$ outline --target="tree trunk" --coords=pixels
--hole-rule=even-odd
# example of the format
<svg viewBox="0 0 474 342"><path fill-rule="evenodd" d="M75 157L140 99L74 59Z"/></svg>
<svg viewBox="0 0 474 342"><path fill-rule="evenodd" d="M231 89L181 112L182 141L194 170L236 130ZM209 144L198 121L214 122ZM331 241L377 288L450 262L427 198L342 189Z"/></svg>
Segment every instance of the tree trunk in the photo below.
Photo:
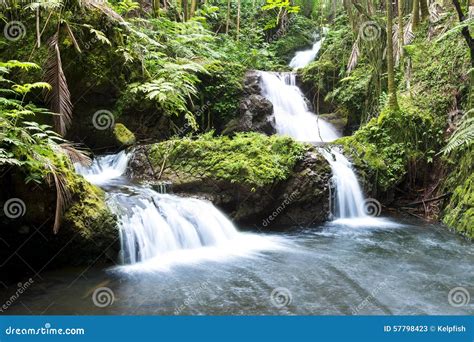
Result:
<svg viewBox="0 0 474 342"><path fill-rule="evenodd" d="M237 0L237 24L236 33L237 41L239 40L240 30L240 25L241 7L241 0Z"/></svg>
<svg viewBox="0 0 474 342"><path fill-rule="evenodd" d="M394 64L393 41L393 17L392 0L386 0L387 27L387 63L388 85L388 92L389 98L388 100L389 108L393 110L397 110L398 106L396 90L394 72Z"/></svg>
<svg viewBox="0 0 474 342"><path fill-rule="evenodd" d="M403 14L404 5L404 1L402 0L398 0L398 34L398 45L400 53L400 65L402 62L404 52L403 48L404 42L404 25L403 20L404 12Z"/></svg>
<svg viewBox="0 0 474 342"><path fill-rule="evenodd" d="M153 0L152 3L152 7L153 17L159 17L160 5L160 0Z"/></svg>
<svg viewBox="0 0 474 342"><path fill-rule="evenodd" d="M412 26L413 30L417 29L420 20L419 7L419 1L417 0L413 0L412 17Z"/></svg>
<svg viewBox="0 0 474 342"><path fill-rule="evenodd" d="M194 17L195 12L197 7L197 0L191 0L191 1L190 18Z"/></svg>
<svg viewBox="0 0 474 342"><path fill-rule="evenodd" d="M36 10L36 34L37 42L36 47L39 48L40 48L41 44L41 40L40 23L40 7L38 6Z"/></svg>
<svg viewBox="0 0 474 342"><path fill-rule="evenodd" d="M230 20L230 16L231 0L228 0L227 3L227 9L226 24L226 28L225 33L228 34L229 32Z"/></svg>
<svg viewBox="0 0 474 342"><path fill-rule="evenodd" d="M422 20L426 19L429 15L428 7L427 2L427 0L419 0L420 2L421 17Z"/></svg>
<svg viewBox="0 0 474 342"><path fill-rule="evenodd" d="M184 21L188 21L189 18L188 13L188 0L182 0L183 10Z"/></svg>

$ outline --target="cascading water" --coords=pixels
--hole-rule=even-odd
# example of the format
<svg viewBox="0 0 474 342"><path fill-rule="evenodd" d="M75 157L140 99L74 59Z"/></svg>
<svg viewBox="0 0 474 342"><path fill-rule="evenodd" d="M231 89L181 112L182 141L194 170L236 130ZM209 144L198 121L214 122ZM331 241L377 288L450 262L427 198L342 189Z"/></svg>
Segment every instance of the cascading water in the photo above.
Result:
<svg viewBox="0 0 474 342"><path fill-rule="evenodd" d="M109 185L114 180L120 177L125 173L130 156L124 150L116 154L107 155L94 159L90 167L85 167L79 164L75 165L76 172L81 175L93 184L101 186Z"/></svg>
<svg viewBox="0 0 474 342"><path fill-rule="evenodd" d="M207 246L214 246L236 237L238 232L230 221L209 202L191 198L183 198L171 195L161 194L147 188L134 188L134 194L113 194L110 198L109 202L113 211L119 216L119 223L124 261L131 264L155 258L171 252L186 249L194 249Z"/></svg>
<svg viewBox="0 0 474 342"><path fill-rule="evenodd" d="M101 156L95 159L89 168L76 165L76 171L92 183L100 186L107 192L107 202L111 210L117 215L121 241L121 259L124 264L136 264L151 260L173 262L180 258L175 253L185 251L192 252L186 257L186 261L195 261L202 253L194 251L205 249L202 247L215 247L224 246L227 254L232 253L237 254L254 249L272 248L277 246L269 240L259 236L238 232L230 220L208 201L192 198L184 198L173 195L160 193L141 185L133 184L124 176L131 153L120 152L114 155Z"/></svg>
<svg viewBox="0 0 474 342"><path fill-rule="evenodd" d="M296 76L295 72L287 73L279 73L261 72L261 85L263 95L273 103L277 134L288 135L298 140L309 142L329 142L337 139L339 135L333 126L309 111L304 97L301 91L296 85ZM349 219L353 223L366 223L375 220L365 212L365 202L360 185L349 161L343 154L334 149L330 151L321 148L320 151L329 163L332 169L335 186L335 201L333 211L334 218L340 221ZM290 67L295 69L304 67L315 58L324 40L324 36L313 45L311 50L297 52L295 56L290 63Z"/></svg>
<svg viewBox="0 0 474 342"><path fill-rule="evenodd" d="M315 59L318 54L322 44L324 41L324 35L328 32L328 28L323 28L323 33L320 39L316 40L311 49L297 52L290 62L289 66L294 69L304 68L306 66Z"/></svg>
<svg viewBox="0 0 474 342"><path fill-rule="evenodd" d="M277 134L290 136L297 140L307 142L330 142L340 137L337 131L331 124L320 118L309 110L308 105L302 92L296 84L296 72L269 72L261 71L261 83L262 95L266 97L273 105L273 114L275 118ZM312 61L317 55L323 41L325 41L323 36L316 41L311 50L297 52L295 56L290 63L290 67L296 69L304 67ZM327 32L327 28L323 28L323 35Z"/></svg>
<svg viewBox="0 0 474 342"><path fill-rule="evenodd" d="M290 136L300 141L311 142L328 142L337 139L339 136L335 128L327 122L321 119L309 110L303 94L296 84L296 73L283 73L265 72L261 71L261 81L262 95L266 97L273 105L273 109L276 125L276 129L278 134Z"/></svg>
<svg viewBox="0 0 474 342"><path fill-rule="evenodd" d="M359 218L365 218L369 216L365 213L364 204L364 197L360 186L356 176L348 159L334 148L329 151L323 148L319 149L319 150L329 163L332 170L335 189L335 204L333 210L333 214L336 219Z"/></svg>
<svg viewBox="0 0 474 342"><path fill-rule="evenodd" d="M319 151L323 155L330 165L333 175L333 179L335 192L331 210L336 223L353 226L359 226L396 227L400 225L387 219L383 218L373 217L379 215L381 210L380 203L372 199L365 199L361 188L355 173L349 160L335 148L328 150L320 147Z"/></svg>

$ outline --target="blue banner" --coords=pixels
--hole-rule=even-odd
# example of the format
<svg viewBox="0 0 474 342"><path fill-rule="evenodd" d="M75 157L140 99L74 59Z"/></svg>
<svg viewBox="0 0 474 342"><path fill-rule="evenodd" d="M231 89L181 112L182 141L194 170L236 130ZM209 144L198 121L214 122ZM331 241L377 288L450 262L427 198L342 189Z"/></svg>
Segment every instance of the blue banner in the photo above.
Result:
<svg viewBox="0 0 474 342"><path fill-rule="evenodd" d="M19 341L86 341L90 342L101 341L131 341L135 342L158 341L168 342L175 341L191 341L222 342L226 341L259 342L269 341L274 342L284 341L293 342L315 341L322 342L338 342L425 341L451 341L474 342L474 318L467 316L359 316L263 317L209 317L127 316L0 316L0 342Z"/></svg>

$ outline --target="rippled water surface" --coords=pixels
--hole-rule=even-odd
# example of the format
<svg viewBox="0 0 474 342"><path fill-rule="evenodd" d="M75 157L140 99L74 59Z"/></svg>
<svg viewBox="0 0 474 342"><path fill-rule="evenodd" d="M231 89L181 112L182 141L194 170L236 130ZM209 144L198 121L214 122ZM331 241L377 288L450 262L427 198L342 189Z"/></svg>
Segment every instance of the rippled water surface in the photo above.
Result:
<svg viewBox="0 0 474 342"><path fill-rule="evenodd" d="M351 225L340 222L319 227L297 230L287 233L241 235L241 240L218 248L209 248L172 254L164 258L130 266L114 266L104 269L97 268L60 270L42 275L43 280L38 280L21 295L4 314L116 314L120 315L143 314L173 315L178 314L244 315L255 314L285 315L356 314L474 314L474 305L452 306L448 300L448 292L455 287L463 287L470 294L474 293L474 253L472 244L436 225L428 225L418 222L406 222L402 224L370 223ZM110 304L102 308L93 304L94 289L109 288L113 294L113 303L104 294L103 303Z"/></svg>

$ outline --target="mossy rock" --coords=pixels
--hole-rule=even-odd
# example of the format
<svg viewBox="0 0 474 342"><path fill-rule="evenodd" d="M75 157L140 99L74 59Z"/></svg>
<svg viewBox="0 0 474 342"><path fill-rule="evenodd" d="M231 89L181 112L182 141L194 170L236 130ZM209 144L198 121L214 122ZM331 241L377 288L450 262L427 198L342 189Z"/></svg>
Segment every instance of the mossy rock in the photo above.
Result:
<svg viewBox="0 0 474 342"><path fill-rule="evenodd" d="M448 158L447 162L450 162L452 167L448 176L443 183L442 191L447 192L452 191L452 194L442 213L442 221L449 227L470 239L474 239L474 165L472 161L474 157L474 149L469 149L456 152Z"/></svg>
<svg viewBox="0 0 474 342"><path fill-rule="evenodd" d="M113 133L116 140L117 144L124 147L133 145L136 141L136 137L135 136L125 125L121 123L118 123L114 125Z"/></svg>
<svg viewBox="0 0 474 342"><path fill-rule="evenodd" d="M443 218L443 223L450 227L455 229L459 233L471 239L474 239L474 174L470 174L472 175L462 184L455 188L448 205L445 209L445 214Z"/></svg>
<svg viewBox="0 0 474 342"><path fill-rule="evenodd" d="M76 179L73 185L74 197L73 205L67 210L64 216L64 222L63 226L67 225L67 229L72 229L75 233L79 233L85 240L100 239L93 244L105 244L114 240L118 237L117 233L115 216L111 213L105 202L105 193L99 188L89 183L81 177Z"/></svg>
<svg viewBox="0 0 474 342"><path fill-rule="evenodd" d="M0 197L0 203L4 202L9 198L19 198L24 204L24 215L15 219L8 218L0 215L0 240L3 244L0 250L0 263L4 264L4 272L0 272L0 279L19 279L34 270L55 268L64 266L85 265L115 261L119 251L119 234L116 223L116 218L107 207L104 192L70 170L64 170L68 187L71 193L70 205L63 216L62 224L58 232L54 234L53 225L55 220L56 200L56 191L53 185L47 183L41 184L25 183L23 175L17 171L11 171L0 183L4 191ZM18 252L19 256L10 257Z"/></svg>
<svg viewBox="0 0 474 342"><path fill-rule="evenodd" d="M208 199L223 210L235 221L247 226L270 226L278 228L289 226L317 225L328 218L329 189L328 182L331 177L330 167L326 161L314 148L299 143L288 137L276 136L268 136L256 133L237 133L232 138L225 136L214 137L209 133L194 139L189 138L172 140L137 148L130 163L131 177L151 183L171 182L173 192L186 196L195 196ZM282 203L284 207L283 214L273 217L273 212L280 212Z"/></svg>
<svg viewBox="0 0 474 342"><path fill-rule="evenodd" d="M69 264L85 264L93 261L110 259L115 261L119 247L119 234L115 215L111 212L106 203L105 193L98 187L89 183L81 176L75 176L69 180L69 186L73 194L72 200L72 204L65 213L63 223L58 235L59 239L74 239L74 243L70 245L65 255L70 259Z"/></svg>
<svg viewBox="0 0 474 342"><path fill-rule="evenodd" d="M319 117L333 125L337 129L342 132L345 128L347 124L348 120L348 113L345 111L341 109L333 113L324 114L320 114Z"/></svg>

